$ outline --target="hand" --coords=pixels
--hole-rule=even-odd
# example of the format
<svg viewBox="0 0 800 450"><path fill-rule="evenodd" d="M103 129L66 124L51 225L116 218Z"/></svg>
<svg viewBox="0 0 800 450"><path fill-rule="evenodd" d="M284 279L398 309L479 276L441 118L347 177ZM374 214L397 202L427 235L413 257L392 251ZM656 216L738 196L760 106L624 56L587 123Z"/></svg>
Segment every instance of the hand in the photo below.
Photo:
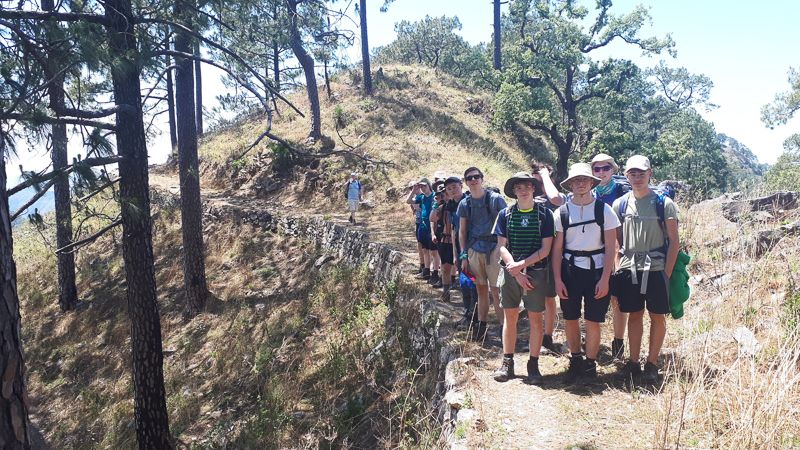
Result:
<svg viewBox="0 0 800 450"><path fill-rule="evenodd" d="M516 277L525 266L523 261L519 261L521 262L514 262L507 264L506 263L506 268L512 277Z"/></svg>
<svg viewBox="0 0 800 450"><path fill-rule="evenodd" d="M514 277L523 289L528 290L532 290L535 286L535 284L530 281L531 277L526 274L520 273L518 273L518 275Z"/></svg>
<svg viewBox="0 0 800 450"><path fill-rule="evenodd" d="M669 268L665 269L665 272L667 276L667 279L671 278L671 275L673 271L674 267L673 268Z"/></svg>
<svg viewBox="0 0 800 450"><path fill-rule="evenodd" d="M438 244L438 241L436 236L433 232L431 235L431 240L434 244Z"/></svg>
<svg viewBox="0 0 800 450"><path fill-rule="evenodd" d="M468 259L465 259L461 261L461 264L462 272L467 272L469 267Z"/></svg>
<svg viewBox="0 0 800 450"><path fill-rule="evenodd" d="M546 177L548 179L550 178L550 174L549 170L545 167L542 167L539 171L538 173L542 178L543 181Z"/></svg>
<svg viewBox="0 0 800 450"><path fill-rule="evenodd" d="M557 296L561 299L568 299L568 293L565 285L561 279L557 279L555 282L556 288L556 292Z"/></svg>
<svg viewBox="0 0 800 450"><path fill-rule="evenodd" d="M597 284L595 288L595 298L598 299L605 297L609 291L609 284L608 280L601 279Z"/></svg>

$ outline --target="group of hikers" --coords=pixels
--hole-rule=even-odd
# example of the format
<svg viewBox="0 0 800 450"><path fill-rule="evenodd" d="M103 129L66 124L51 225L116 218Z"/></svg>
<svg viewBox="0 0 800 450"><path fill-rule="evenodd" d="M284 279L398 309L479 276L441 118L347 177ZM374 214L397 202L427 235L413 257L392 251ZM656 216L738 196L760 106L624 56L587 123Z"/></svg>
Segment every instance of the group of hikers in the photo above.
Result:
<svg viewBox="0 0 800 450"><path fill-rule="evenodd" d="M485 340L491 293L494 309L501 323L503 360L493 379L503 382L515 377L514 357L521 303L530 320L529 353L526 382L537 385L544 380L537 365L541 348L561 354L552 337L557 319L556 296L560 299L570 357L569 365L562 382L592 384L598 381L596 361L601 341L601 331L609 306L613 304L613 327L612 356L624 361L624 334L628 327L628 361L613 375L618 379L640 378L644 382L659 381L657 361L666 333L666 314L670 313L670 277L675 266L679 247L677 209L670 196L649 184L653 175L649 158L637 154L627 159L623 177L615 175L620 168L611 156L600 153L589 162L571 165L567 178L559 186L570 195L559 192L553 180L553 167L533 161L530 172L518 172L506 181L502 193L517 202L509 206L499 189L484 187L484 174L477 166L466 169L463 179L437 172L432 183L425 177L412 184L406 200L416 215L416 235L421 262L416 275L442 290L441 301L449 302L451 289L461 289L465 312L456 328L468 331L476 342ZM651 321L648 354L643 368L640 363L645 308ZM582 349L581 315L585 322L585 344Z"/></svg>

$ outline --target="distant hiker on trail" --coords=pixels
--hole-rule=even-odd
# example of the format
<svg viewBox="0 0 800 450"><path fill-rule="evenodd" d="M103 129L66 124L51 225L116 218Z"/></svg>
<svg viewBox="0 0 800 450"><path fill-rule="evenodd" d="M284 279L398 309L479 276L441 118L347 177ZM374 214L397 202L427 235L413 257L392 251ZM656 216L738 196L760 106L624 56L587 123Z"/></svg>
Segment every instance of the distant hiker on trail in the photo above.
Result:
<svg viewBox="0 0 800 450"><path fill-rule="evenodd" d="M592 196L597 199L610 206L620 197L631 190L630 183L623 177L617 177L623 179L618 182L614 178L619 168L613 157L602 153L595 156L590 163L594 176L600 179L600 183L592 191ZM613 323L614 337L611 347L611 353L613 358L619 360L624 359L624 340L626 327L628 319L628 314L620 312L616 296L611 295L611 303L613 310Z"/></svg>
<svg viewBox="0 0 800 450"><path fill-rule="evenodd" d="M563 375L563 382L569 384L579 379L585 384L593 384L597 382L596 360L601 338L601 327L609 307L609 284L615 261L616 247L616 230L621 224L610 206L592 197L591 190L600 183L600 178L593 176L590 164L578 163L571 167L567 178L560 184L564 189L573 192L573 197L565 204L560 207L555 215L555 227L556 235L553 246L552 259L556 288L566 325L566 333L571 355L568 371ZM585 347L586 359L582 357L580 320L582 305L586 329Z"/></svg>
<svg viewBox="0 0 800 450"><path fill-rule="evenodd" d="M493 374L494 380L502 382L514 377L514 357L520 302L524 303L531 324L529 338L530 358L527 364L528 384L539 384L544 380L537 365L543 338L543 314L546 307L545 302L548 273L548 261L554 234L553 214L543 204L535 202L534 198L542 192L541 182L528 173L519 172L505 183L504 192L506 196L517 199L517 203L500 211L494 229L503 266L499 279L501 306L504 313L503 342L503 358L501 367Z"/></svg>
<svg viewBox="0 0 800 450"><path fill-rule="evenodd" d="M357 174L351 172L350 179L341 186L345 189L345 191L349 206L350 213L349 222L355 225L356 223L355 214L359 209L359 205L363 198L362 193L362 185L357 179Z"/></svg>
<svg viewBox="0 0 800 450"><path fill-rule="evenodd" d="M441 275L441 281L431 286L435 288L441 287L443 291L440 300L444 302L450 302L450 292L453 282L453 272L455 257L453 215L448 210L451 196L447 188L448 180L451 186L450 192L459 200L463 197L460 180L454 176L445 180L438 181L434 184L436 192L441 192L442 201L431 213L430 218L432 225L432 239L437 245L442 268Z"/></svg>
<svg viewBox="0 0 800 450"><path fill-rule="evenodd" d="M411 204L418 204L421 208L421 222L417 232L417 238L423 248L423 255L425 259L423 271L418 278L428 280L433 277L434 281L439 278L438 272L439 268L439 257L437 247L431 240L431 226L429 218L434 198L430 182L427 178L421 178L414 186L406 199L406 203Z"/></svg>
<svg viewBox="0 0 800 450"><path fill-rule="evenodd" d="M542 183L542 194L536 198L536 201L542 203L552 212L565 203L567 199L565 195L559 192L552 179L553 169L551 165L542 163L532 160L531 163L532 175ZM544 334L542 346L554 353L560 353L560 350L553 341L553 335L557 318L557 307L555 299L556 295L555 286L555 278L553 275L553 265L548 263L549 276L546 282L546 310L544 316Z"/></svg>
<svg viewBox="0 0 800 450"><path fill-rule="evenodd" d="M443 288L443 279L447 277L449 285L450 271L452 267L452 244L449 239L445 239L445 217L439 210L445 202L445 198L444 179L433 183L433 190L435 194L434 201L429 217L430 226L430 236L431 240L437 247L437 252L441 266L441 275L435 279L433 277L428 281L434 289ZM447 299L442 296L442 301L449 301L449 295ZM449 260L449 264L444 262Z"/></svg>
<svg viewBox="0 0 800 450"><path fill-rule="evenodd" d="M643 382L657 382L659 375L656 363L666 334L666 314L670 313L669 279L673 271L679 253L679 243L677 207L668 196L650 189L649 182L652 177L650 161L645 156L635 155L628 159L625 166L625 174L633 190L614 202L613 208L622 224L616 235L621 247L618 269L612 280L612 293L617 296L620 311L629 313L628 327L630 360L615 374L615 378L627 380L640 375ZM648 310L651 322L649 349L643 372L639 362L643 329L643 321L645 305Z"/></svg>
<svg viewBox="0 0 800 450"><path fill-rule="evenodd" d="M459 228L459 242L461 249L459 256L463 270L473 274L478 292L478 308L479 326L473 329L473 338L477 341L485 340L489 308L489 291L491 286L492 295L495 300L494 308L499 320L503 321L503 311L499 304L499 292L497 288L500 255L496 236L492 233L495 219L500 211L507 207L507 203L501 194L483 188L483 173L477 167L470 167L465 172L464 179L469 189L470 195L461 200L457 209L460 223Z"/></svg>

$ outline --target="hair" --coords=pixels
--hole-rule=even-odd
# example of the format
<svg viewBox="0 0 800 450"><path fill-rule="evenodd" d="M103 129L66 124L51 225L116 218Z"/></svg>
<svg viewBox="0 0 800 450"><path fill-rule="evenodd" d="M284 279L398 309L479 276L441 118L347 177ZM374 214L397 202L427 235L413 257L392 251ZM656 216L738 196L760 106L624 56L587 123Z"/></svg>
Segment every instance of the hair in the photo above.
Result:
<svg viewBox="0 0 800 450"><path fill-rule="evenodd" d="M552 177L554 171L553 167L549 164L543 163L533 159L530 164L531 168L533 174L537 174L540 170L544 168L547 169L551 177Z"/></svg>
<svg viewBox="0 0 800 450"><path fill-rule="evenodd" d="M479 168L475 167L471 167L467 169L466 170L464 173L464 177L466 177L468 173L475 171L478 171L480 175L483 175L482 171Z"/></svg>
<svg viewBox="0 0 800 450"><path fill-rule="evenodd" d="M513 181L512 185L512 189L518 185L519 184L529 184L536 188L538 180L534 179L518 179Z"/></svg>

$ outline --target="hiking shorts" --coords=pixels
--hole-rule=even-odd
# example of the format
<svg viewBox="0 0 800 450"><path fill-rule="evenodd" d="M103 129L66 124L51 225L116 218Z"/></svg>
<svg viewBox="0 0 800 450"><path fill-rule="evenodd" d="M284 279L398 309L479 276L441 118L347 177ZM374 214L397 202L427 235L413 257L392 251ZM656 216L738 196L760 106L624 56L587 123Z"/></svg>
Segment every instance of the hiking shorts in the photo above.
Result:
<svg viewBox="0 0 800 450"><path fill-rule="evenodd" d="M453 243L438 243L438 250L442 266L446 264L452 265L454 258L453 253Z"/></svg>
<svg viewBox="0 0 800 450"><path fill-rule="evenodd" d="M643 271L637 271L638 284L633 284L630 270L622 269L613 274L611 280L611 294L617 297L620 311L626 313L638 312L644 310L645 306L650 313L659 314L670 314L669 289L669 282L665 271L650 271L646 294L640 294Z"/></svg>
<svg viewBox="0 0 800 450"><path fill-rule="evenodd" d="M504 309L508 309L519 308L521 301L527 311L535 313L541 313L545 311L546 307L546 286L547 270L543 269L539 270L534 270L528 267L526 272L531 278L531 283L534 284L534 288L530 290L526 290L517 282L516 278L511 276L506 268L502 268L499 277L498 284L500 296L500 306Z"/></svg>
<svg viewBox="0 0 800 450"><path fill-rule="evenodd" d="M549 275L545 281L545 287L546 289L545 294L547 298L555 298L556 296L555 278L553 270L552 261L549 255L547 259L548 266L547 270Z"/></svg>
<svg viewBox="0 0 800 450"><path fill-rule="evenodd" d="M357 212L359 210L360 204L359 200L355 199L348 199L349 209L349 210L353 212Z"/></svg>
<svg viewBox="0 0 800 450"><path fill-rule="evenodd" d="M429 250L436 251L438 246L431 240L430 228L426 227L419 226L417 229L417 240L422 246L423 250Z"/></svg>
<svg viewBox="0 0 800 450"><path fill-rule="evenodd" d="M501 267L499 263L500 259L500 255L499 246L495 246L495 248L492 252L489 260L491 264L487 265L486 254L477 252L471 249L468 250L469 272L475 276L475 285L489 285L493 287L497 287Z"/></svg>
<svg viewBox="0 0 800 450"><path fill-rule="evenodd" d="M583 311L585 320L600 323L604 322L610 303L610 293L599 299L595 299L595 288L603 272L602 268L593 270L572 266L565 260L562 264L562 280L567 290L568 298L560 298L560 304L565 320L577 320L581 318L581 307L583 303Z"/></svg>

